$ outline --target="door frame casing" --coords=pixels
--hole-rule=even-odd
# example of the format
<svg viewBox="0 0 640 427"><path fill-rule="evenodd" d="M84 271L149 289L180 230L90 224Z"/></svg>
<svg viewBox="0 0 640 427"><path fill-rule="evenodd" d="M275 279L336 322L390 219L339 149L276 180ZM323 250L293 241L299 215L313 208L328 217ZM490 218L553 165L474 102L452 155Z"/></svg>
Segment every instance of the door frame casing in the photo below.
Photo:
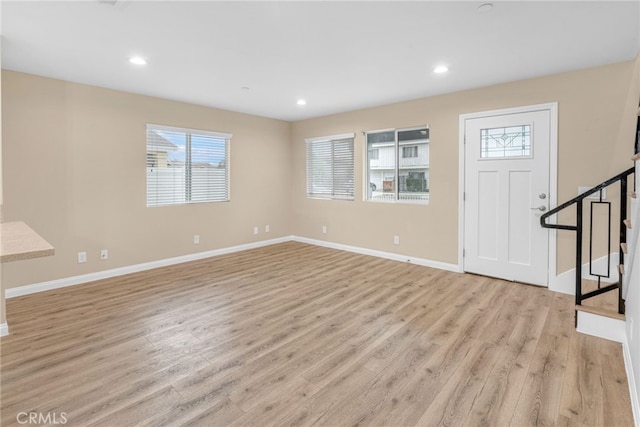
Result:
<svg viewBox="0 0 640 427"><path fill-rule="evenodd" d="M459 208L458 241L458 265L461 272L465 271L463 251L465 238L465 213L464 198L466 169L465 156L465 148L466 120L491 117L511 114L526 113L538 111L549 111L549 117L549 194L549 203L550 209L557 206L557 195L558 187L557 183L558 165L558 102L546 103L519 107L462 114L459 117L459 191L458 204ZM555 230L548 230L549 235L548 244L548 263L547 288L553 290L556 276L557 234ZM555 223L555 217L549 219L549 223Z"/></svg>

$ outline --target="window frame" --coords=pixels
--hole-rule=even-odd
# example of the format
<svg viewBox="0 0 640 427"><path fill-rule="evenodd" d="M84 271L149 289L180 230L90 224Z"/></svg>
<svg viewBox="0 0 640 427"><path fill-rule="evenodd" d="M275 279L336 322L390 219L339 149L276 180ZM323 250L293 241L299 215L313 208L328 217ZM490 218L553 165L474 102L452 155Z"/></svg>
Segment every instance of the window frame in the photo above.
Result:
<svg viewBox="0 0 640 427"><path fill-rule="evenodd" d="M355 133L347 133L321 137L305 138L305 193L307 199L327 200L350 201L355 201ZM332 175L331 194L326 196L321 193L309 193L310 183L310 178L309 174L310 168L310 146L315 143L332 143L332 156L331 160L332 164ZM334 143L345 140L351 140L351 192L350 196L336 195L335 186L335 174L333 168L335 161L334 155Z"/></svg>
<svg viewBox="0 0 640 427"><path fill-rule="evenodd" d="M363 132L364 138L364 165L363 169L365 185L363 187L363 201L367 202L391 204L402 204L429 205L430 201L430 178L428 179L427 190L428 194L426 200L416 200L400 199L400 159L403 158L400 152L400 147L410 147L414 141L419 145L424 140L428 148L428 162L425 168L428 172L430 169L430 135L431 137L430 125L423 125L400 128L386 128L368 131ZM369 135L372 134L382 133L394 131L394 141L384 142L379 143L392 144L394 148L395 161L394 174L394 193L395 197L393 200L375 199L370 198L370 178ZM423 140L420 139L399 141L398 133L403 132L417 130L424 130L425 128L428 132L428 136ZM417 151L419 156L419 149L418 145L414 145ZM409 143L409 145L402 145Z"/></svg>
<svg viewBox="0 0 640 427"><path fill-rule="evenodd" d="M229 133L181 127L177 126L162 125L151 123L147 123L145 129L145 142L146 164L145 168L146 184L146 207L150 208L161 207L190 205L194 205L206 203L213 203L228 202L231 200L230 177L230 145L233 135ZM225 198L216 200L193 200L193 181L189 185L186 181L192 178L193 172L193 154L188 159L185 153L185 202L157 203L149 204L149 153L148 149L149 143L149 131L171 132L177 134L184 133L186 141L190 141L193 136L209 137L219 139L224 139L224 167L225 171L224 188ZM155 168L158 168L157 163Z"/></svg>
<svg viewBox="0 0 640 427"><path fill-rule="evenodd" d="M418 146L416 145L405 145L407 146L402 146L402 158L417 158L418 156ZM411 155L405 155L405 152L407 152Z"/></svg>

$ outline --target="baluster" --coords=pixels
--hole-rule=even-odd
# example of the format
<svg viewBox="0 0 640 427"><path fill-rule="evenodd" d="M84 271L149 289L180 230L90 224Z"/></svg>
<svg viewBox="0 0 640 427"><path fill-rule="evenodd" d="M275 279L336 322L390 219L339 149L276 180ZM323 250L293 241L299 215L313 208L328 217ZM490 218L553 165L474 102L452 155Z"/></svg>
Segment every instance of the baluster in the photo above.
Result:
<svg viewBox="0 0 640 427"><path fill-rule="evenodd" d="M582 299L582 232L583 210L583 200L581 199L577 201L576 208L577 215L576 222L576 263L575 267L576 277L576 293L575 297L576 305L581 305Z"/></svg>

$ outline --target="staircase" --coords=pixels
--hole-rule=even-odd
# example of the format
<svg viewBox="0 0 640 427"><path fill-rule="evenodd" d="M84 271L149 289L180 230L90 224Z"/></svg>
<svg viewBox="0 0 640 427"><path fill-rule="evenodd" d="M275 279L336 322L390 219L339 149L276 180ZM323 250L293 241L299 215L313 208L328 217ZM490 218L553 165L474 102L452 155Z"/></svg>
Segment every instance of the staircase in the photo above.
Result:
<svg viewBox="0 0 640 427"><path fill-rule="evenodd" d="M624 340L625 330L625 298L631 272L634 267L635 244L640 226L636 189L638 177L633 166L544 214L541 218L541 227L575 232L575 282L576 326L579 331L618 341ZM569 209L575 209L575 224L560 224L551 222L552 216ZM606 191L614 195L615 201L606 197ZM636 154L632 159L637 164L640 154ZM617 237L612 239L612 233L616 233Z"/></svg>

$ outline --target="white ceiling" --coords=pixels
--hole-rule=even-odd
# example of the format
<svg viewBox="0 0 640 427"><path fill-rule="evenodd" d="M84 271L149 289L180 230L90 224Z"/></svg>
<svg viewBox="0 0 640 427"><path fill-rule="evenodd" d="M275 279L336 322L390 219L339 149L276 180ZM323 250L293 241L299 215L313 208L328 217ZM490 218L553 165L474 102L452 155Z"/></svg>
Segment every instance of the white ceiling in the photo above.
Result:
<svg viewBox="0 0 640 427"><path fill-rule="evenodd" d="M291 121L588 67L634 59L640 46L640 3L636 1L493 1L493 10L482 14L477 8L486 1L389 1L371 2L287 1L283 2L155 1L120 0L113 4L96 0L74 1L16 2L4 0L2 4L2 66L7 69ZM131 55L141 55L149 61L147 66L134 66L127 61ZM441 63L451 66L447 75L433 75L432 68ZM306 106L295 105L299 97L308 101Z"/></svg>

